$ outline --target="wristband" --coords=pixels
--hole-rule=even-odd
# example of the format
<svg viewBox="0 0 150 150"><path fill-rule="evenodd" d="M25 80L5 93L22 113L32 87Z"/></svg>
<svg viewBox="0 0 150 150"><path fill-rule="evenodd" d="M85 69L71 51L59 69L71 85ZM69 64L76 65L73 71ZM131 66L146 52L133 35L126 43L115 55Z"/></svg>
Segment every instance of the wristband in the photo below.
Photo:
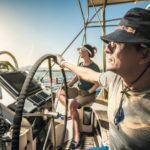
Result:
<svg viewBox="0 0 150 150"><path fill-rule="evenodd" d="M63 67L63 64L68 61L63 60L60 64L61 67Z"/></svg>

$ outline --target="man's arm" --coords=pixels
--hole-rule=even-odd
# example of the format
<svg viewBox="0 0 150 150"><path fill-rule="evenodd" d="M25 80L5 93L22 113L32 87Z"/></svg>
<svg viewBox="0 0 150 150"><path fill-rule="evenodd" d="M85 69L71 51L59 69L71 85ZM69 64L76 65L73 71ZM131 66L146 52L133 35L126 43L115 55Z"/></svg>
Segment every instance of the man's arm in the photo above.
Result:
<svg viewBox="0 0 150 150"><path fill-rule="evenodd" d="M67 68L71 71L73 72L78 76L84 80L91 82L95 84L99 84L98 81L98 80L100 73L92 70L92 69L87 68L83 67L81 67L71 64L70 63L65 61L63 64L61 64L62 67L66 67Z"/></svg>

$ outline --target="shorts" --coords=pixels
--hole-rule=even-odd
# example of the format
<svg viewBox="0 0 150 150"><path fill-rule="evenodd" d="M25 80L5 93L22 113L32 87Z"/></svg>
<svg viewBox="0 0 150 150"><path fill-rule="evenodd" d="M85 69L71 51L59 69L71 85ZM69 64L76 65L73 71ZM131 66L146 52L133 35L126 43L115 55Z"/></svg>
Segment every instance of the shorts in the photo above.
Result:
<svg viewBox="0 0 150 150"><path fill-rule="evenodd" d="M95 96L96 98L95 93L88 95L90 96L86 96L84 97L79 95L79 91L83 91L82 90L74 87L72 88L68 88L68 98L70 99L74 98L72 99L75 99L80 105L81 108L82 106L90 103L95 101Z"/></svg>

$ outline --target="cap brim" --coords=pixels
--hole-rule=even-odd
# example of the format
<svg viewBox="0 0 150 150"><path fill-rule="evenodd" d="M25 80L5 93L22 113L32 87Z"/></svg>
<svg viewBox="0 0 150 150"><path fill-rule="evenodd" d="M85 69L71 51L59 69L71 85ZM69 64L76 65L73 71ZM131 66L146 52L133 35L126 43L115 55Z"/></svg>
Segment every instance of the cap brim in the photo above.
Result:
<svg viewBox="0 0 150 150"><path fill-rule="evenodd" d="M115 31L107 35L103 36L101 36L101 40L102 40L107 43L113 41L113 42L124 43L136 43L134 44L139 43L149 43L150 41L146 39L142 38L144 37L138 37L134 35L136 34L128 32L127 32L124 30L115 30Z"/></svg>

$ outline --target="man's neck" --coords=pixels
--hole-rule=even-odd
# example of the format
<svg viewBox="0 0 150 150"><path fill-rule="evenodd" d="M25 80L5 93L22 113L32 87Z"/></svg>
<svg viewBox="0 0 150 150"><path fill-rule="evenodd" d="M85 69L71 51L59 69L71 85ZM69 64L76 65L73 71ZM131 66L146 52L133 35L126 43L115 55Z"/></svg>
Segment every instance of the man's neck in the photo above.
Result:
<svg viewBox="0 0 150 150"><path fill-rule="evenodd" d="M122 76L122 79L123 81L125 86L128 86L129 88L134 90L135 89L139 90L144 89L146 89L150 87L150 67L148 68L147 69L141 77L135 82L134 81L139 77L141 73L139 73L133 76L123 78Z"/></svg>

